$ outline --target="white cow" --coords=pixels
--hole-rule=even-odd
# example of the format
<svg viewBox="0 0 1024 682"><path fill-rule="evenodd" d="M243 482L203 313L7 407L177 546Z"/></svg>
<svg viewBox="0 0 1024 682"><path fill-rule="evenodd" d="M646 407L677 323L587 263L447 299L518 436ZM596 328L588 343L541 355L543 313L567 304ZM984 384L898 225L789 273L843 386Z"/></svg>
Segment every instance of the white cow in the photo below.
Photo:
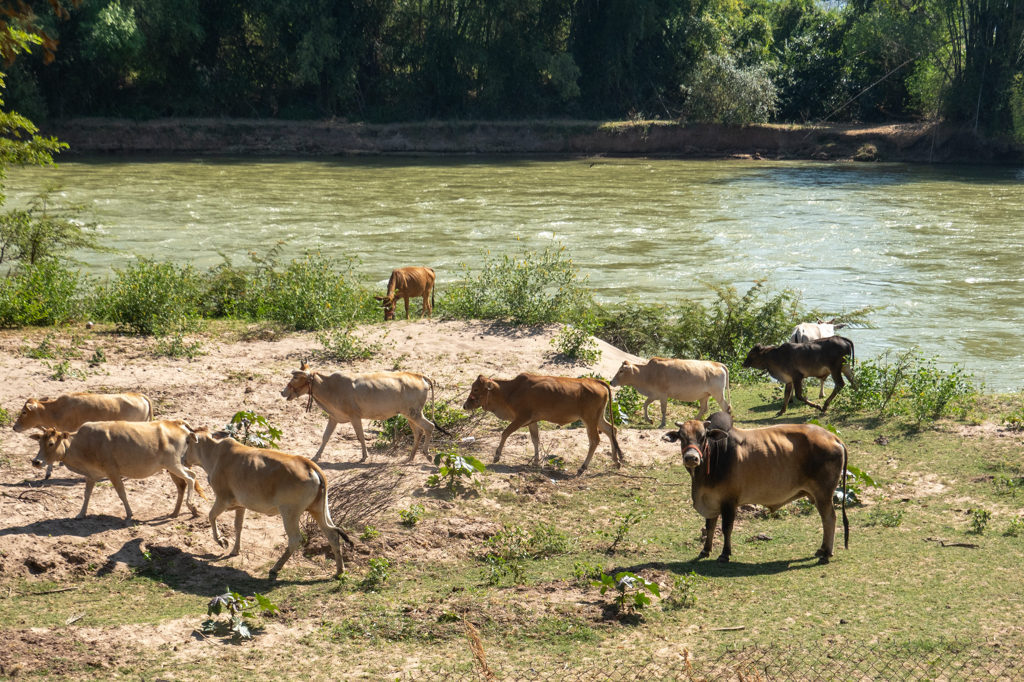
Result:
<svg viewBox="0 0 1024 682"><path fill-rule="evenodd" d="M666 423L667 403L669 398L687 402L700 401L700 409L697 419L702 419L708 410L709 398L713 397L721 409L731 413L731 406L726 397L729 387L728 368L722 363L706 361L666 359L655 357L642 365L624 361L611 382L611 387L632 386L647 399L643 407L644 418L650 423L654 422L649 416L648 407L655 399L660 401L662 417L660 428L664 428Z"/></svg>
<svg viewBox="0 0 1024 682"><path fill-rule="evenodd" d="M384 420L400 414L407 418L414 434L413 447L406 462L412 462L424 433L424 455L428 452L434 424L423 417L423 410L429 393L433 403L433 383L421 374L402 372L378 372L355 374L335 373L325 376L309 369L303 361L281 394L289 401L304 395L310 395L307 412L314 401L328 413L329 419L320 448L311 461L318 461L339 422L351 422L362 448L362 461L366 460L368 455L362 424L363 419Z"/></svg>
<svg viewBox="0 0 1024 682"><path fill-rule="evenodd" d="M806 343L825 338L834 337L836 330L847 327L846 323L834 324L834 317L826 322L819 319L814 323L802 323L796 326L793 331L790 338L790 343ZM819 399L824 397L824 383L830 375L827 374L819 378Z"/></svg>

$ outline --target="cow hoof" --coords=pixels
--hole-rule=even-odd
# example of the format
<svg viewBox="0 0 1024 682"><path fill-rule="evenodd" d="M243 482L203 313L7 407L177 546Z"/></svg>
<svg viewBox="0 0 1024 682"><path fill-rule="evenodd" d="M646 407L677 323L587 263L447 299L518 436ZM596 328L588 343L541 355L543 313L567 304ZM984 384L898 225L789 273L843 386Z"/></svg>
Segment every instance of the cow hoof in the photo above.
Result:
<svg viewBox="0 0 1024 682"><path fill-rule="evenodd" d="M217 543L220 547L224 548L227 548L228 544L229 544L227 540L223 538L219 538L221 539L217 539Z"/></svg>
<svg viewBox="0 0 1024 682"><path fill-rule="evenodd" d="M708 558L710 556L710 552L706 551L701 551L698 556L697 558L700 559Z"/></svg>
<svg viewBox="0 0 1024 682"><path fill-rule="evenodd" d="M586 469L585 468L581 468L577 470L576 475L578 477L583 475L586 471Z"/></svg>
<svg viewBox="0 0 1024 682"><path fill-rule="evenodd" d="M278 574L279 573L271 571L268 575L268 579L273 582L277 580Z"/></svg>
<svg viewBox="0 0 1024 682"><path fill-rule="evenodd" d="M52 474L51 473L47 473L44 477L43 481L48 480L49 480Z"/></svg>
<svg viewBox="0 0 1024 682"><path fill-rule="evenodd" d="M784 409L783 411L780 411L774 416L778 417L783 416L785 413Z"/></svg>
<svg viewBox="0 0 1024 682"><path fill-rule="evenodd" d="M722 555L717 559L718 563L729 563L730 559L730 557L725 555Z"/></svg>
<svg viewBox="0 0 1024 682"><path fill-rule="evenodd" d="M827 556L820 556L818 560L818 564L820 565L829 564L831 559Z"/></svg>

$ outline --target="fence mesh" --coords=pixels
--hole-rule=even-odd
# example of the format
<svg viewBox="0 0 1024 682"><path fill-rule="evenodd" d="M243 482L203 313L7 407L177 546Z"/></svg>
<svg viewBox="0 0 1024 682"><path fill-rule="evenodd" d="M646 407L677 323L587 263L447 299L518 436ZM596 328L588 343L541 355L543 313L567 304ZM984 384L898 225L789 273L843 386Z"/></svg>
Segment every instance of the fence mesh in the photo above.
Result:
<svg viewBox="0 0 1024 682"><path fill-rule="evenodd" d="M492 664L486 671L478 665L469 670L418 670L407 673L404 679L413 682L781 682L859 682L879 680L898 682L1017 682L1024 680L1024 653L1019 648L966 641L954 641L924 646L882 642L875 644L825 644L820 648L774 646L733 649L704 658L681 649L681 660L670 663L625 664L617 663L588 668L566 665L560 668L507 667Z"/></svg>

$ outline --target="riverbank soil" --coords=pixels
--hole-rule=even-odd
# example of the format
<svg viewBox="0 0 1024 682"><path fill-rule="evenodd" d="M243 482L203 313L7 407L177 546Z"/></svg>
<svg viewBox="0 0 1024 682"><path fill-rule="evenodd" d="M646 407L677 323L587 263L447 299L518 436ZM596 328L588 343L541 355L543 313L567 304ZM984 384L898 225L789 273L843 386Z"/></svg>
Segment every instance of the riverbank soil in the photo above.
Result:
<svg viewBox="0 0 1024 682"><path fill-rule="evenodd" d="M436 121L381 125L328 121L296 121L232 119L164 119L145 121L114 119L73 119L46 123L41 130L71 145L65 155L123 154L128 155L163 155L168 154L213 155L304 156L410 154L541 154L659 156L679 158L796 159L872 161L1019 163L1024 160L1024 147L1011 140L986 139L957 127L919 123L876 125L833 124L820 126L771 124L736 127L713 124L685 124L669 121L602 122L598 121Z"/></svg>
<svg viewBox="0 0 1024 682"><path fill-rule="evenodd" d="M380 425L365 424L373 447L365 464L350 425L340 425L320 462L329 479L334 520L347 528L357 547L346 551L347 577L336 582L326 544L309 523L305 554L293 556L275 584L266 575L286 543L279 518L247 514L240 557L230 558L212 539L203 500L199 517L168 518L175 490L165 475L125 483L136 523L125 527L123 507L109 483L96 486L87 519L74 520L83 496L83 479L58 467L49 481L29 465L35 442L5 426L0 435L0 629L0 676L20 679L108 679L114 675L144 680L390 679L435 668L468 670L475 665L464 623L477 627L488 664L510 670L676 664L717 656L727 647L792 645L809 648L940 642L956 637L1010 655L1024 642L1023 536L1003 535L1024 513L1024 494L1004 481L1021 479L1024 436L998 425L1014 398L985 397L974 422L945 422L925 429L862 417L835 423L849 448L851 464L870 473L879 486L859 490L860 504L850 506L851 542L826 566L815 563L821 528L818 516L792 504L775 515L744 507L736 524L733 562L696 561L703 522L689 505L689 481L677 447L661 441L664 431L642 423L619 428L627 466L614 470L604 438L586 475L572 475L585 456L587 436L581 428L542 428L543 467L534 467L527 431L511 436L500 464L490 465L502 423L481 414L451 424L452 437L438 434L435 447L471 454L489 465L479 486L452 492L425 484L436 468L422 455L404 465L411 439L378 437ZM363 329L384 348L375 359L344 364L322 360L314 337L241 324L217 324L203 339L204 354L190 360L157 357L155 341L121 336L108 329L0 333L0 404L14 419L27 398L76 391L142 391L154 400L156 416L217 428L242 409L257 411L282 430L281 449L311 457L319 447L326 416L279 394L303 357L319 371L401 369L424 372L436 381L436 402L457 412L479 373L508 378L523 370L575 376L594 370L608 378L627 356L603 343L600 363L586 367L555 355L550 340L558 327L519 329L484 323L403 321ZM280 615L251 618L257 637L239 644L201 632L208 600L227 589L265 594L282 609ZM632 571L660 585L662 597L636 615L619 613L587 578L592 571ZM733 386L734 413L739 426L774 424L781 391L774 385ZM516 527L530 537L516 571L495 568L482 559ZM418 504L425 511L414 527L401 525L398 512ZM384 580L366 581L372 558L390 562ZM624 517L647 513L609 551ZM970 532L975 509L992 513L982 533ZM672 404L669 422L693 416L692 405ZM802 405L786 414L795 423L818 415ZM219 522L229 540L234 534L229 514ZM101 347L107 360L92 367L87 362ZM34 358L45 339L48 358Z"/></svg>

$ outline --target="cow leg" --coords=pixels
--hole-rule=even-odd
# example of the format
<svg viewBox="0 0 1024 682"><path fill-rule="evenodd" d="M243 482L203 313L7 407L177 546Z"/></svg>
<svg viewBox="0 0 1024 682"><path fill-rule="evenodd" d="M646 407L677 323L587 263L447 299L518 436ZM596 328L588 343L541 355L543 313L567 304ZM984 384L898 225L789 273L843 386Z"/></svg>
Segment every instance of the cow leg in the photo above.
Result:
<svg viewBox="0 0 1024 682"><path fill-rule="evenodd" d="M274 580L281 569L301 543L300 515L303 510L296 510L289 508L280 510L288 540L288 545L284 553L270 571L270 578Z"/></svg>
<svg viewBox="0 0 1024 682"><path fill-rule="evenodd" d="M237 556L240 552L240 543L246 510L244 507L236 508L235 527L235 539L233 548L228 556L230 557Z"/></svg>
<svg viewBox="0 0 1024 682"><path fill-rule="evenodd" d="M807 400L803 393L803 376L799 377L795 377L793 383L797 399L814 408L824 411L824 409L811 401Z"/></svg>
<svg viewBox="0 0 1024 682"><path fill-rule="evenodd" d="M111 483L115 489L125 508L126 512L125 524L130 524L132 520L132 512L127 497L123 482L119 474L108 477Z"/></svg>
<svg viewBox="0 0 1024 682"><path fill-rule="evenodd" d="M92 493L96 482L92 479L88 478L86 480L83 505L79 513L75 518L79 519L85 518Z"/></svg>
<svg viewBox="0 0 1024 682"><path fill-rule="evenodd" d="M709 396L705 396L700 399L700 407L696 420L703 420L708 411L709 405ZM664 418L662 423L661 428L664 428L665 424Z"/></svg>
<svg viewBox="0 0 1024 682"><path fill-rule="evenodd" d="M216 521L220 514L224 512L229 506L227 499L218 495L209 513L209 521L213 537L216 543L225 549L227 545L227 540L222 537L219 532Z"/></svg>
<svg viewBox="0 0 1024 682"><path fill-rule="evenodd" d="M535 455L533 463L535 467L540 465L540 458L539 460L540 450L539 428L537 422L534 422L528 425L529 433L533 444Z"/></svg>
<svg viewBox="0 0 1024 682"><path fill-rule="evenodd" d="M517 417L503 431L497 448L494 456L493 463L499 462L503 447L508 437L516 431L526 425L529 418Z"/></svg>
<svg viewBox="0 0 1024 682"><path fill-rule="evenodd" d="M731 505L723 505L721 510L723 535L724 543L722 554L718 558L718 563L725 563L729 562L731 554L731 538L735 517L735 508Z"/></svg>
<svg viewBox="0 0 1024 682"><path fill-rule="evenodd" d="M423 437L423 451L428 460L430 459L429 450L433 432L435 428L434 424L423 417L421 407L419 412L408 417L410 424L418 426ZM415 444L413 450L409 458L409 462L413 460L416 450Z"/></svg>
<svg viewBox="0 0 1024 682"><path fill-rule="evenodd" d="M185 480L168 471L170 477L177 489L177 495L175 507L169 518L175 518L179 516L185 493L186 488L186 484Z"/></svg>
<svg viewBox="0 0 1024 682"><path fill-rule="evenodd" d="M853 388L858 388L858 385L855 379L853 374L852 369L849 364L843 363L841 370L846 377L849 381Z"/></svg>
<svg viewBox="0 0 1024 682"><path fill-rule="evenodd" d="M194 473L180 464L180 459L176 459L173 467L167 469L168 473L173 477L181 478L187 491L185 502L193 517L198 516L198 508L190 501L195 487L196 478ZM181 499L181 491L179 487L179 494L178 503L175 509L174 517L180 509Z"/></svg>
<svg viewBox="0 0 1024 682"><path fill-rule="evenodd" d="M785 386L785 390L783 404L782 409L775 416L781 416L786 413L789 404L792 397L793 391L793 384L788 382Z"/></svg>
<svg viewBox="0 0 1024 682"><path fill-rule="evenodd" d="M44 475L44 480L49 480L52 474L53 464L48 464L46 470L45 477Z"/></svg>
<svg viewBox="0 0 1024 682"><path fill-rule="evenodd" d="M827 376L823 377L819 377L819 400L824 398L824 386L826 379L827 381Z"/></svg>
<svg viewBox="0 0 1024 682"><path fill-rule="evenodd" d="M432 309L429 303L429 290L425 290L423 297L423 309L428 319L432 317Z"/></svg>
<svg viewBox="0 0 1024 682"><path fill-rule="evenodd" d="M820 558L819 563L829 563L829 559L833 554L837 517L834 504L831 495L824 494L820 491L814 496L813 500L821 518L823 527L823 538L822 545L814 554Z"/></svg>
<svg viewBox="0 0 1024 682"><path fill-rule="evenodd" d="M661 422L659 428L665 428L666 423L667 419L667 414L668 398L663 396L660 400L661 414Z"/></svg>
<svg viewBox="0 0 1024 682"><path fill-rule="evenodd" d="M409 306L409 298L410 297L406 296L404 298L404 302L406 315L406 319L409 320L410 319Z"/></svg>
<svg viewBox="0 0 1024 682"><path fill-rule="evenodd" d="M706 519L705 526L705 541L704 546L698 558L705 558L709 557L713 547L713 540L718 521L718 516L712 518Z"/></svg>
<svg viewBox="0 0 1024 682"><path fill-rule="evenodd" d="M311 460L315 462L319 461L322 454L338 423L333 417L329 417L328 424L325 430L321 445L315 456Z"/></svg>
<svg viewBox="0 0 1024 682"><path fill-rule="evenodd" d="M833 372L833 380L835 385L832 392L825 401L823 405L820 409L824 413L832 401L845 385L843 378L843 373L841 369L837 368L837 371Z"/></svg>
<svg viewBox="0 0 1024 682"><path fill-rule="evenodd" d="M361 446L362 452L362 456L360 462L366 462L368 455L368 451L366 446L366 442L360 418L353 418L351 424L356 434Z"/></svg>
<svg viewBox="0 0 1024 682"><path fill-rule="evenodd" d="M654 397L648 397L643 406L643 414L644 418L649 424L653 424L653 420L649 416L649 405L653 403L655 399ZM663 420L661 428L665 427L664 426L664 409L663 412Z"/></svg>
<svg viewBox="0 0 1024 682"><path fill-rule="evenodd" d="M587 456L585 460L579 469L576 475L582 475L588 467L593 455L600 443L600 438L598 429L595 424L588 422L586 423L589 441L589 448ZM613 460L617 468L622 468L614 454L614 446L613 449Z"/></svg>
<svg viewBox="0 0 1024 682"><path fill-rule="evenodd" d="M418 448L421 437L423 431L413 418L407 417L411 429L413 433L414 439L413 445L409 455L405 462L406 463L412 462Z"/></svg>

